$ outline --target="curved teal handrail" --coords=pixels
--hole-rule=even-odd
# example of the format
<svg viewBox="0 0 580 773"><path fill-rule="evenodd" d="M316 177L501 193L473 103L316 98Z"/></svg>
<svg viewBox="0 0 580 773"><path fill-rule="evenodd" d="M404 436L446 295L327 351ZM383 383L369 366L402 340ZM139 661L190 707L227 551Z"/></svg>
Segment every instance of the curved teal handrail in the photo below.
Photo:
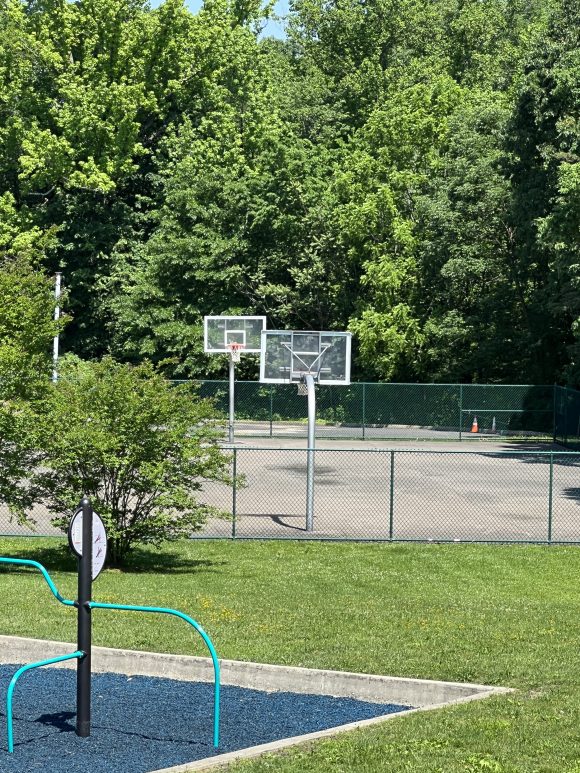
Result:
<svg viewBox="0 0 580 773"><path fill-rule="evenodd" d="M194 627L195 630L200 634L208 648L211 656L214 670L214 707L213 738L214 748L218 748L219 740L220 689L220 668L217 654L209 637L200 624L185 614L176 610L169 608L115 604L110 603L94 602L90 601L88 605L91 609L96 608L126 611L136 611L167 614L179 617Z"/></svg>
<svg viewBox="0 0 580 773"><path fill-rule="evenodd" d="M76 602L64 598L59 592L45 567L41 564L35 561L26 559L20 559L0 557L0 563L5 563L35 567L41 572L51 591L57 600L65 605L74 607Z"/></svg>
<svg viewBox="0 0 580 773"><path fill-rule="evenodd" d="M18 670L12 678L8 689L6 702L7 722L8 744L8 752L12 754L14 745L13 742L13 727L12 704L13 692L17 681L25 672L31 669L49 665L60 662L72 659L76 659L84 657L85 653L79 650L71 654L64 655L40 661L25 665Z"/></svg>
<svg viewBox="0 0 580 773"><path fill-rule="evenodd" d="M218 657L211 640L200 624L186 614L169 608L115 604L97 602L88 602L89 608L97 608L127 611L137 611L167 614L179 617L194 627L203 639L210 653L214 670L214 704L213 737L214 748L217 748L219 743L220 689L220 669ZM64 598L59 592L45 567L38 562L31 560L0 557L0 563L28 566L34 567L41 572L51 591L57 600L67 606L76 607L76 602ZM11 706L13 685L20 675L31 668L47 665L76 657L81 657L85 654L80 651L74 654L32 664L23 667L14 676L9 689L9 698ZM10 713L9 739L8 737L9 751L12 744L12 722Z"/></svg>

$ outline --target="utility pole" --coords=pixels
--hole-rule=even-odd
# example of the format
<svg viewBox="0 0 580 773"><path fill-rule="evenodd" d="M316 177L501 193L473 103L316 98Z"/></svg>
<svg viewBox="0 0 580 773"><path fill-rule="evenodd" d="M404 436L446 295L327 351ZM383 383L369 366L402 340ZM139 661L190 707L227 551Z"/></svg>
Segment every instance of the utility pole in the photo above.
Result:
<svg viewBox="0 0 580 773"><path fill-rule="evenodd" d="M56 303L54 313L54 318L55 322L58 322L60 315L60 305L59 305L61 294L61 280L62 274L57 271L55 278L55 301ZM58 374L57 370L59 351L59 335L57 331L54 337L53 342L53 366L52 379L53 383L56 383L58 379Z"/></svg>

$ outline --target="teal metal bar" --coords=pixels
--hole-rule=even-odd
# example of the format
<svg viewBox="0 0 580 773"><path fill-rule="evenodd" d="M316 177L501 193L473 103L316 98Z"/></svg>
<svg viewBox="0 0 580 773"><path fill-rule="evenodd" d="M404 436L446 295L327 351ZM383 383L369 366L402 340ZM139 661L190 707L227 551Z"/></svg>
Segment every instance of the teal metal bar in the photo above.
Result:
<svg viewBox="0 0 580 773"><path fill-rule="evenodd" d="M85 656L85 652L79 650L74 653L60 656L28 664L20 668L13 676L8 689L6 702L7 722L8 746L8 752L13 754L13 725L12 706L13 694L16 683L20 677L27 671L32 669L50 665L72 659L79 659Z"/></svg>
<svg viewBox="0 0 580 773"><path fill-rule="evenodd" d="M549 476L549 487L548 510L548 543L552 543L552 531L553 509L553 453L550 453Z"/></svg>
<svg viewBox="0 0 580 773"><path fill-rule="evenodd" d="M57 600L65 605L74 607L76 602L66 599L60 594L45 567L36 561L31 560L0 557L0 563L20 565L33 567L37 569L41 572L51 591Z"/></svg>
<svg viewBox="0 0 580 773"><path fill-rule="evenodd" d="M214 671L214 706L213 739L214 747L217 748L219 743L219 723L220 701L220 668L217 654L209 637L199 623L183 613L173 609L158 607L140 606L105 603L91 601L87 603L91 609L96 608L126 611L135 611L157 613L173 615L182 619L194 627L196 631L200 634L208 648L212 660Z"/></svg>

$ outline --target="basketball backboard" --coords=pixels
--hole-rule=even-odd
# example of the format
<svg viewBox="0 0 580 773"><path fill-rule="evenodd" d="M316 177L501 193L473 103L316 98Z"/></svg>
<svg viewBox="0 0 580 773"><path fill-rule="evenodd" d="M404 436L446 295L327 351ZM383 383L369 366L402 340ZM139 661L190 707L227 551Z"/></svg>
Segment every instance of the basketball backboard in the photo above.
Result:
<svg viewBox="0 0 580 773"><path fill-rule="evenodd" d="M204 349L205 353L226 354L230 352L232 344L241 344L245 353L261 353L261 332L266 326L266 316L221 316L204 316Z"/></svg>
<svg viewBox="0 0 580 773"><path fill-rule="evenodd" d="M350 381L351 334L346 332L322 331L295 331L263 330L260 367L260 381L266 383L283 383L300 382L305 374L311 374L319 384L349 385Z"/></svg>

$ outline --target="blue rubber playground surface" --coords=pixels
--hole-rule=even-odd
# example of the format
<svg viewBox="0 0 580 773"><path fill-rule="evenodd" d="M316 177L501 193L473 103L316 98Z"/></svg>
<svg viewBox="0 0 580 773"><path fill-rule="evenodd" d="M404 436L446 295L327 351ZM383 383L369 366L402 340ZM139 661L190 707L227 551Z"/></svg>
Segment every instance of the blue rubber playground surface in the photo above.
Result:
<svg viewBox="0 0 580 773"><path fill-rule="evenodd" d="M76 672L68 669L45 668L26 673L16 686L13 705L14 721L14 754L7 753L5 700L8 684L19 665L0 665L0 772L5 773L88 773L145 773L219 754L411 708L407 706L371 703L353 699L293 693L271 693L222 685L220 748L214 751L212 740L213 706L213 685L149 677L112 674L92 674L92 735L88 738L78 738L75 732Z"/></svg>

